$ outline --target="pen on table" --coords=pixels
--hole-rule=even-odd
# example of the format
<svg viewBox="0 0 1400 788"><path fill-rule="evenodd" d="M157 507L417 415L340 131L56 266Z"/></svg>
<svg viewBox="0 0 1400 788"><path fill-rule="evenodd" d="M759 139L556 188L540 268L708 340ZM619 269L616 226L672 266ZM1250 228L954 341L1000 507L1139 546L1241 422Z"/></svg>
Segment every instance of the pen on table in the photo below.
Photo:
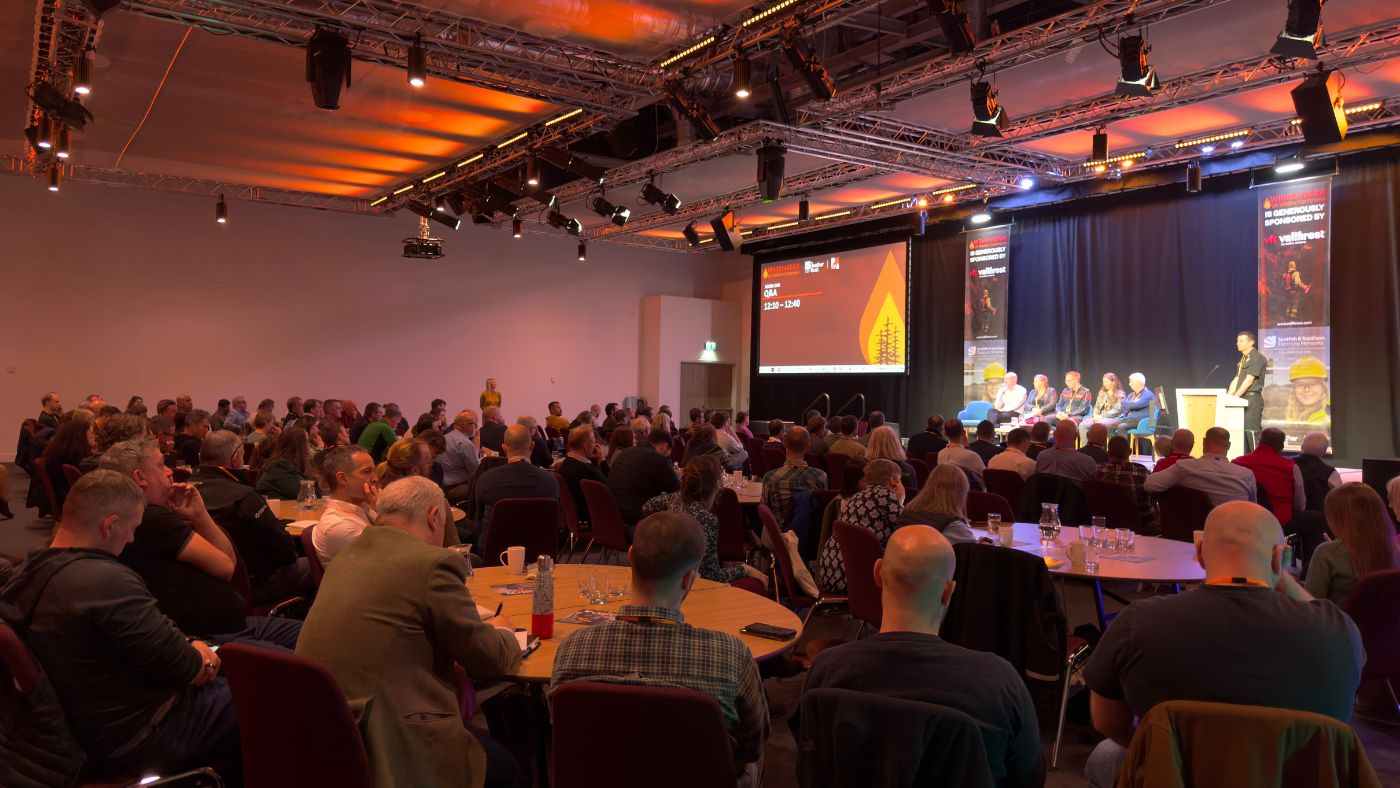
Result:
<svg viewBox="0 0 1400 788"><path fill-rule="evenodd" d="M501 615L503 608L503 603L499 603L494 613L489 616L483 620L490 620L495 618Z"/></svg>

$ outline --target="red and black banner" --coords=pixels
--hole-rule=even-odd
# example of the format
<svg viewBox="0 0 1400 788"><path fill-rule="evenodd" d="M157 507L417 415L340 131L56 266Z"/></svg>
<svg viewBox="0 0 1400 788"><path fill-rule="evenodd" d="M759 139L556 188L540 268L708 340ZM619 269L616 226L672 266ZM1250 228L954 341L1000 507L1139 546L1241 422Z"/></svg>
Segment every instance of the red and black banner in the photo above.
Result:
<svg viewBox="0 0 1400 788"><path fill-rule="evenodd" d="M993 401L1007 371L1007 312L1009 288L1009 249L1011 225L970 231L965 234L966 252L966 268L964 352L964 373L965 401Z"/></svg>

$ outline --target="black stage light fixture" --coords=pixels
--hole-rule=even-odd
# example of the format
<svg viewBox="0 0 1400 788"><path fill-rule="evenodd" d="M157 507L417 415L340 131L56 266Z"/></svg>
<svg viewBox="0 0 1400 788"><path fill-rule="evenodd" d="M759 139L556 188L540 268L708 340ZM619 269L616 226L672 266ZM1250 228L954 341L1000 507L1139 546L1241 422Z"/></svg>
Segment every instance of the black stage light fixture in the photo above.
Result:
<svg viewBox="0 0 1400 788"><path fill-rule="evenodd" d="M225 200L224 195L220 193L216 206L216 222L220 224L227 224L227 206Z"/></svg>
<svg viewBox="0 0 1400 788"><path fill-rule="evenodd" d="M698 136L706 142L718 137L721 130L711 114L694 95L687 91L679 81L673 80L665 83L669 102L676 112L688 119Z"/></svg>
<svg viewBox="0 0 1400 788"><path fill-rule="evenodd" d="M1348 126L1341 89L1341 77L1335 70L1320 70L1304 78L1306 79L1290 92L1296 112L1301 121L1300 128L1307 143L1313 145L1341 142L1346 137Z"/></svg>
<svg viewBox="0 0 1400 788"><path fill-rule="evenodd" d="M584 240L580 240L577 249L577 257L578 261L587 261L587 242Z"/></svg>
<svg viewBox="0 0 1400 788"><path fill-rule="evenodd" d="M605 178L606 170L585 160L580 156L569 151L554 147L543 147L537 151L537 156L554 166L601 185Z"/></svg>
<svg viewBox="0 0 1400 788"><path fill-rule="evenodd" d="M1142 35L1119 37L1119 57L1121 74L1117 82L1115 91L1116 95L1137 96L1149 96L1160 87L1155 67L1149 65L1147 56L1151 48Z"/></svg>
<svg viewBox="0 0 1400 788"><path fill-rule="evenodd" d="M90 94L92 85L92 78L93 56L91 48L87 48L80 55L74 66L73 79L73 89L76 94L83 96Z"/></svg>
<svg viewBox="0 0 1400 788"><path fill-rule="evenodd" d="M514 205L526 196L516 191L515 183L504 183L507 179L501 177L492 180L485 184L486 194L485 204L497 211L512 217L516 216L520 210Z"/></svg>
<svg viewBox="0 0 1400 788"><path fill-rule="evenodd" d="M428 73L426 52L422 44L421 35L415 34L413 44L409 47L407 55L407 81L413 88L421 88L425 86L428 78Z"/></svg>
<svg viewBox="0 0 1400 788"><path fill-rule="evenodd" d="M779 199L782 189L785 167L785 146L779 141L765 141L757 154L757 180L761 197L764 202L771 202Z"/></svg>
<svg viewBox="0 0 1400 788"><path fill-rule="evenodd" d="M557 197L548 191L537 186L533 186L526 184L522 184L520 190L523 195L549 208L555 207L558 202Z"/></svg>
<svg viewBox="0 0 1400 788"><path fill-rule="evenodd" d="M59 125L53 136L53 140L52 149L56 157L60 159L66 159L70 157L71 149L71 134L67 126Z"/></svg>
<svg viewBox="0 0 1400 788"><path fill-rule="evenodd" d="M40 148L39 143L41 131L40 130L41 122L35 121L24 129L24 135L28 143L37 153Z"/></svg>
<svg viewBox="0 0 1400 788"><path fill-rule="evenodd" d="M512 221L512 236L517 239L522 238L523 234L523 222L518 218L514 218Z"/></svg>
<svg viewBox="0 0 1400 788"><path fill-rule="evenodd" d="M630 218L630 209L624 206L615 205L601 195L591 200L591 207L594 212L603 217L608 219L614 224L620 227L624 226Z"/></svg>
<svg viewBox="0 0 1400 788"><path fill-rule="evenodd" d="M664 212L670 215L675 215L680 209L682 202L675 194L664 192L651 181L643 186L640 196L648 203L660 206Z"/></svg>
<svg viewBox="0 0 1400 788"><path fill-rule="evenodd" d="M532 154L527 156L523 165L522 181L529 186L540 186L540 171L539 162L536 156Z"/></svg>
<svg viewBox="0 0 1400 788"><path fill-rule="evenodd" d="M798 220L801 222L805 222L810 220L810 204L807 197L803 197L798 206Z"/></svg>
<svg viewBox="0 0 1400 788"><path fill-rule="evenodd" d="M49 168L48 175L48 190L51 192L59 192L61 177L61 169L56 163Z"/></svg>
<svg viewBox="0 0 1400 788"><path fill-rule="evenodd" d="M77 100L46 82L35 82L28 93L35 106L56 125L61 124L80 130L84 129L87 122L93 120L92 114Z"/></svg>
<svg viewBox="0 0 1400 788"><path fill-rule="evenodd" d="M1317 59L1317 47L1324 43L1323 30L1320 17L1323 0L1288 0L1288 16L1283 30L1270 50L1271 54L1294 58Z"/></svg>
<svg viewBox="0 0 1400 788"><path fill-rule="evenodd" d="M339 109L342 86L348 88L351 83L351 55L347 39L343 35L326 29L318 28L309 39L306 50L306 79L310 83L314 103L318 108L332 110Z"/></svg>
<svg viewBox="0 0 1400 788"><path fill-rule="evenodd" d="M433 198L433 206L436 211L445 213L448 209L448 205L445 196L440 195ZM461 212L454 212L460 215Z"/></svg>
<svg viewBox="0 0 1400 788"><path fill-rule="evenodd" d="M772 69L769 83L770 91L778 121L786 125L792 125L793 121L779 77L778 70Z"/></svg>
<svg viewBox="0 0 1400 788"><path fill-rule="evenodd" d="M466 194L462 192L453 192L448 194L443 198L447 205L455 215L460 216L465 214L468 209L468 202ZM483 202L479 195L478 197L472 201L476 204Z"/></svg>
<svg viewBox="0 0 1400 788"><path fill-rule="evenodd" d="M1195 161L1187 162L1186 169L1186 192L1193 194L1202 192L1202 171L1200 163Z"/></svg>
<svg viewBox="0 0 1400 788"><path fill-rule="evenodd" d="M969 17L956 0L926 0L930 11L937 19L952 53L962 53L969 52L976 46L976 38L971 28Z"/></svg>
<svg viewBox="0 0 1400 788"><path fill-rule="evenodd" d="M557 207L547 214L547 222L552 226L560 229L564 229L569 235L579 236L583 229L581 222L575 219L571 219L562 214Z"/></svg>
<svg viewBox="0 0 1400 788"><path fill-rule="evenodd" d="M83 0L83 4L91 14L100 20L106 12L120 5L120 0Z"/></svg>
<svg viewBox="0 0 1400 788"><path fill-rule="evenodd" d="M53 146L54 129L54 125L47 115L40 116L37 126L36 147L45 150L51 150Z"/></svg>
<svg viewBox="0 0 1400 788"><path fill-rule="evenodd" d="M436 221L455 230L460 227L460 219L448 215L444 212L439 212L429 205L420 201L414 200L406 203L406 207L417 215Z"/></svg>
<svg viewBox="0 0 1400 788"><path fill-rule="evenodd" d="M742 247L742 236L735 222L732 210L726 210L723 214L711 220L710 224L713 230L715 239L722 250L727 251L736 251Z"/></svg>
<svg viewBox="0 0 1400 788"><path fill-rule="evenodd" d="M684 236L690 247L695 247L699 245L701 240L695 226L695 222L690 222L682 231Z"/></svg>
<svg viewBox="0 0 1400 788"><path fill-rule="evenodd" d="M993 137L1002 137L1002 131L1010 122L1004 107L998 105L996 98L997 92L990 83L975 81L971 83L971 98L974 116L971 133L975 135Z"/></svg>
<svg viewBox="0 0 1400 788"><path fill-rule="evenodd" d="M1104 163L1107 161L1108 157L1109 144L1107 131L1103 128L1099 128L1094 133L1092 138L1091 161L1095 162Z"/></svg>
<svg viewBox="0 0 1400 788"><path fill-rule="evenodd" d="M805 80L814 98L823 101L832 99L838 93L835 84L826 68L818 61L808 45L792 31L783 37L782 48L790 64Z"/></svg>
<svg viewBox="0 0 1400 788"><path fill-rule="evenodd" d="M734 58L732 81L734 95L738 98L744 99L750 97L752 90L752 63L742 52L736 52Z"/></svg>

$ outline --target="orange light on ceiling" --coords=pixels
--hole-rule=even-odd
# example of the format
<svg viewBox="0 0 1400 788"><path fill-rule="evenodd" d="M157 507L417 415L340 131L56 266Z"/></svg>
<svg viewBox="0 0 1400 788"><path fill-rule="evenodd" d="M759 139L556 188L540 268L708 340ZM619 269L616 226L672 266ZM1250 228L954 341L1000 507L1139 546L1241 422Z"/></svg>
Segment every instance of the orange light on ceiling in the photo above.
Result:
<svg viewBox="0 0 1400 788"><path fill-rule="evenodd" d="M955 198L952 193L948 193L943 195L942 200L945 203L950 203L954 202Z"/></svg>

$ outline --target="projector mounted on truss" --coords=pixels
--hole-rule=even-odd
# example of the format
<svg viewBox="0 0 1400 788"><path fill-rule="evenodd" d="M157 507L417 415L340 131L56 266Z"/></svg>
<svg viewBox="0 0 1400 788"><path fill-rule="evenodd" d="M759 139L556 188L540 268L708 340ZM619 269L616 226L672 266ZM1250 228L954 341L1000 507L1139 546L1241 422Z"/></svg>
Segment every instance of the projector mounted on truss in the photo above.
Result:
<svg viewBox="0 0 1400 788"><path fill-rule="evenodd" d="M404 239L403 257L407 258L430 259L437 259L444 256L442 240L431 236L427 218L419 216L418 236Z"/></svg>

